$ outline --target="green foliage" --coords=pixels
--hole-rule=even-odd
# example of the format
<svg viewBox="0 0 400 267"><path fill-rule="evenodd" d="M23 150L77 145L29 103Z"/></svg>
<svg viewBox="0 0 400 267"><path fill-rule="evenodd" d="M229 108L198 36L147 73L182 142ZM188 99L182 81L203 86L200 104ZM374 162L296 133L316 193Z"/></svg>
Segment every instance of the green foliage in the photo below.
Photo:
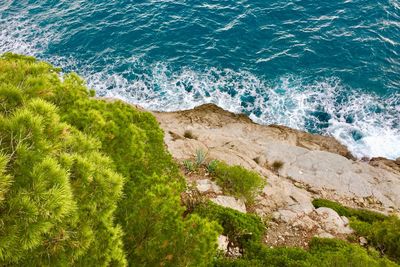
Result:
<svg viewBox="0 0 400 267"><path fill-rule="evenodd" d="M265 182L261 176L257 173L253 171L250 171L238 165L234 166L230 166L223 162L218 161L215 165L214 174L217 184L221 186L224 190L230 194L240 198L244 198L248 203L252 202L257 192L262 189L265 184Z"/></svg>
<svg viewBox="0 0 400 267"><path fill-rule="evenodd" d="M195 162L196 166L200 167L201 166L204 164L206 157L207 153L203 150L201 149L197 149L195 153Z"/></svg>
<svg viewBox="0 0 400 267"><path fill-rule="evenodd" d="M310 243L310 247L308 251L300 248L288 248L284 247L274 248L270 248L260 243L250 243L242 258L235 260L219 257L213 266L223 267L259 266L294 267L311 267L315 266L332 267L342 267L346 266L359 267L370 266L383 267L381 266L394 267L398 265L385 258L381 258L379 254L375 251L369 251L357 245L349 243L345 241L334 239L326 239L314 238Z"/></svg>
<svg viewBox="0 0 400 267"><path fill-rule="evenodd" d="M369 251L357 245L348 243L346 241L334 239L324 239L314 238L310 243L310 252L313 257L311 260L312 266L353 266L357 267L370 266L397 266L396 264L385 258L381 258L379 254L372 250Z"/></svg>
<svg viewBox="0 0 400 267"><path fill-rule="evenodd" d="M33 266L58 264L67 265L85 265L89 263L105 266L113 262L119 265L125 265L126 261L123 251L120 227L113 222L113 215L118 200L122 194L123 178L115 172L112 161L100 153L99 142L86 136L67 124L61 122L55 106L39 98L33 98L22 89L1 81L2 93L13 91L17 98L2 98L2 106L6 108L0 113L0 183L1 187L0 194L1 207L0 220L0 265L29 265ZM13 69L13 64L9 64L8 69L5 63L1 61L2 75ZM88 147L84 151L76 149L81 147Z"/></svg>
<svg viewBox="0 0 400 267"><path fill-rule="evenodd" d="M370 244L376 248L381 254L386 255L390 258L400 264L400 218L393 216L391 216L383 221L376 221L372 223L369 223L357 220L351 220L351 227L355 230L358 235L366 237Z"/></svg>
<svg viewBox="0 0 400 267"><path fill-rule="evenodd" d="M366 237L371 245L384 255L386 255L400 264L400 218L393 216L386 216L379 213L361 209L355 209L346 207L338 203L323 199L317 199L313 201L313 205L317 207L328 207L334 209L340 215L351 218L350 226L356 231L357 235Z"/></svg>
<svg viewBox="0 0 400 267"><path fill-rule="evenodd" d="M183 164L185 168L188 172L194 172L196 169L196 167L194 163L190 160L185 160L184 159Z"/></svg>
<svg viewBox="0 0 400 267"><path fill-rule="evenodd" d="M358 220L371 223L377 221L382 221L384 220L388 217L384 215L383 214L363 209L357 209L346 207L342 205L339 203L324 199L316 199L312 202L314 206L314 207L318 208L319 207L327 207L332 209L336 211L339 215L349 217L354 217Z"/></svg>
<svg viewBox="0 0 400 267"><path fill-rule="evenodd" d="M252 240L260 241L265 230L265 226L259 217L255 215L242 213L232 209L223 207L213 203L214 202L207 202L199 205L195 208L194 213L198 214L202 217L204 217L217 222L223 227L223 234L229 237L229 240L239 247L244 248L247 241Z"/></svg>
<svg viewBox="0 0 400 267"><path fill-rule="evenodd" d="M218 161L216 160L211 160L207 165L207 171L212 174L214 174L218 164Z"/></svg>
<svg viewBox="0 0 400 267"><path fill-rule="evenodd" d="M217 266L344 266L395 266L389 260L380 257L378 252L340 241L313 240L310 251L293 248L270 249L260 242L265 228L260 218L250 214L245 214L210 203L196 205L194 214L186 214L179 198L185 187L177 165L164 148L163 133L154 117L149 113L140 111L120 101L95 100L93 91L88 91L83 81L75 74L65 74L62 81L58 77L59 70L46 63L38 62L34 58L5 53L0 59L0 265L21 266L210 266L214 258ZM397 218L374 214L364 211L344 209L336 206L342 212L351 212L353 228L367 237L379 251L396 259L398 255L399 225ZM231 167L220 161L208 165L208 169L228 193L251 200L264 182L257 174L238 166ZM243 250L243 257L235 260L215 256L217 235L222 231ZM199 154L196 161L204 165L205 155Z"/></svg>
<svg viewBox="0 0 400 267"><path fill-rule="evenodd" d="M306 267L319 266L333 267L340 266L352 266L356 267L373 266L398 266L386 258L381 256L378 252L372 249L367 250L355 244L351 244L345 241L333 239L325 239L315 238L311 241L309 250L305 250L300 248L289 248L285 247L269 248L263 244L261 238L266 228L257 216L250 214L244 214L228 208L224 208L210 202L196 206L195 213L207 218L217 221L223 228L223 234L228 236L230 240L235 246L239 246L243 253L243 257L236 259L227 258L223 255L219 255L214 262L214 266L230 266L234 267L249 266L275 266L279 267L284 266L302 266Z"/></svg>
<svg viewBox="0 0 400 267"><path fill-rule="evenodd" d="M174 184L168 184L167 177L152 176L145 180L143 186L137 187L137 192L132 193L138 197L134 203L135 207L131 210L126 219L136 223L126 235L126 239L132 240L132 244L135 244L135 249L129 252L129 258L134 260L136 266L205 266L212 257L216 250L215 243L216 238L220 229L215 223L211 224L197 216L191 216L182 222L181 216L184 208L179 206L179 196L176 191ZM147 238L149 236L158 238ZM146 188L144 192L142 188Z"/></svg>
<svg viewBox="0 0 400 267"><path fill-rule="evenodd" d="M62 81L58 77L59 70L46 63L37 61L33 58L5 53L0 60L0 141L1 146L0 171L0 199L2 213L0 219L0 259L5 263L23 262L27 265L78 265L89 266L98 265L165 266L201 266L209 263L215 251L215 244L218 228L215 224L195 216L184 217L179 197L185 186L177 165L164 147L163 133L154 117L149 113L140 111L120 101L109 101L94 99L93 91L88 91L83 80L73 73L65 74ZM47 106L34 105L29 101L42 101ZM121 173L125 178L125 184L122 190L123 179ZM28 252L35 256L28 257Z"/></svg>

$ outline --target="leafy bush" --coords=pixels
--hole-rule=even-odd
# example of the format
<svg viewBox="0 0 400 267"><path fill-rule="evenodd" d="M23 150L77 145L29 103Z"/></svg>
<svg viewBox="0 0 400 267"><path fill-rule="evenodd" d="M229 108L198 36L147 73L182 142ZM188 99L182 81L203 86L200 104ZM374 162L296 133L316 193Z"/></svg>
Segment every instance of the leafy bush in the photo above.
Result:
<svg viewBox="0 0 400 267"><path fill-rule="evenodd" d="M368 210L348 208L338 203L323 199L317 199L313 201L314 206L319 207L328 207L334 209L340 215L351 218L350 225L356 232L358 235L366 237L368 240L378 251L399 263L400 263L400 218L393 216L386 216L382 214Z"/></svg>
<svg viewBox="0 0 400 267"><path fill-rule="evenodd" d="M231 209L222 207L211 202L196 206L195 213L201 216L217 221L223 228L223 234L228 236L235 246L239 246L242 250L243 256L237 259L228 258L223 255L219 255L214 262L214 266L232 266L236 267L247 266L305 266L309 267L316 266L352 266L356 267L373 266L398 266L386 258L380 256L378 252L372 249L367 250L356 244L352 244L342 240L314 238L310 243L310 249L306 250L299 248L288 248L284 247L270 248L264 245L261 238L264 234L265 228L260 218L251 214L244 214Z"/></svg>
<svg viewBox="0 0 400 267"><path fill-rule="evenodd" d="M255 215L251 214L245 214L232 209L223 207L209 201L209 202L200 204L195 208L194 213L198 214L202 217L207 218L210 220L218 222L223 228L223 234L229 237L230 241L234 243L236 247L237 246L243 248L248 240L253 240L260 241L265 230L265 226L259 217Z"/></svg>
<svg viewBox="0 0 400 267"><path fill-rule="evenodd" d="M24 265L28 266L55 265L85 265L89 263L104 266L111 264L126 265L126 260L123 250L121 228L113 220L118 201L121 197L124 178L116 172L112 160L101 153L99 141L80 132L69 125L61 122L55 106L39 98L31 98L29 92L1 80L0 100L5 108L0 113L0 182L1 186L0 195L0 265ZM0 62L3 77L16 65ZM10 94L16 97L8 98Z"/></svg>
<svg viewBox="0 0 400 267"><path fill-rule="evenodd" d="M207 165L207 171L212 174L214 174L218 164L218 161L216 160L211 160Z"/></svg>
<svg viewBox="0 0 400 267"><path fill-rule="evenodd" d="M227 266L231 267L254 266L299 267L311 267L315 266L334 267L350 266L355 267L373 266L380 267L384 266L391 267L398 266L386 258L381 258L379 254L375 251L368 251L357 245L351 244L345 241L334 239L326 239L314 238L310 243L310 247L308 251L300 248L288 248L284 247L274 248L270 248L260 243L251 242L241 259L231 259L220 257L215 261L214 266L223 267Z"/></svg>
<svg viewBox="0 0 400 267"><path fill-rule="evenodd" d="M371 223L377 221L382 221L384 220L388 217L380 213L367 210L363 209L357 209L346 207L336 202L324 199L316 199L312 202L314 206L314 207L318 208L319 207L327 207L332 209L336 211L339 215L349 217L354 217L359 220L362 221Z"/></svg>
<svg viewBox="0 0 400 267"><path fill-rule="evenodd" d="M352 244L342 240L332 239L326 239L314 238L310 243L310 254L313 256L310 260L311 266L353 266L357 267L370 266L398 266L386 258L382 258L376 251L364 249L358 245Z"/></svg>
<svg viewBox="0 0 400 267"><path fill-rule="evenodd" d="M257 173L253 171L250 171L240 166L230 166L223 162L219 161L215 164L214 176L217 183L219 185L228 193L240 198L244 198L248 202L252 202L258 190L262 189L265 184L265 182L261 176Z"/></svg>
<svg viewBox="0 0 400 267"><path fill-rule="evenodd" d="M182 216L184 208L180 206L179 194L184 190L185 185L177 165L164 147L163 133L154 117L149 113L140 111L120 101L107 101L90 98L94 94L88 91L83 80L73 73L65 74L61 82L56 68L32 58L5 53L0 60L0 117L1 149L0 165L3 171L0 178L0 184L5 186L0 191L1 210L0 239L0 260L5 264L26 261L24 265L116 265L147 266L161 265L168 266L207 266L214 255L218 226L196 216ZM25 105L36 99L53 103L47 109ZM122 193L122 175L126 178Z"/></svg>

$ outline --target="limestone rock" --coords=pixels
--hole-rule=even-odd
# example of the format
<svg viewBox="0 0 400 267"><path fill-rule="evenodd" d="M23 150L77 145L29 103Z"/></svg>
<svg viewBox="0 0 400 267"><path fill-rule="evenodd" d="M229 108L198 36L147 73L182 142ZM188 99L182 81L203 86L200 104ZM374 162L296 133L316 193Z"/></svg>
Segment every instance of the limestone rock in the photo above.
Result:
<svg viewBox="0 0 400 267"><path fill-rule="evenodd" d="M218 249L224 251L222 252L226 253L228 252L228 248L229 240L227 236L221 235L217 237L219 238L218 239L217 241L218 245Z"/></svg>
<svg viewBox="0 0 400 267"><path fill-rule="evenodd" d="M245 203L241 200L233 198L235 197L229 196L220 195L215 198L212 198L211 201L213 201L215 203L224 207L231 208L240 212L246 213L246 208Z"/></svg>
<svg viewBox="0 0 400 267"><path fill-rule="evenodd" d="M165 133L176 132L181 135L180 129L191 129L199 136L197 140L175 138L169 134L165 134L165 142L170 153L178 160L190 159L198 148L208 150L208 158L225 161L229 164L242 166L255 171L267 178L267 184L257 198L252 208L260 217L273 215L276 232L271 240L275 241L287 231L290 233L295 232L302 243L315 234L321 234L342 237L352 232L347 218L341 217L334 211L321 208L316 211L311 203L314 198L324 198L336 201L346 205L396 213L400 212L400 162L383 159L376 159L365 161L355 160L346 148L333 138L311 134L281 126L268 126L255 124L248 117L225 111L210 103L191 110L167 113L154 113ZM246 212L246 208L243 202L227 196L219 196L211 200L220 205ZM207 192L218 191L208 180L197 183L200 191ZM279 160L284 163L277 176L267 165Z"/></svg>
<svg viewBox="0 0 400 267"><path fill-rule="evenodd" d="M398 162L379 159L374 159L369 162L356 161L352 158L347 149L333 138L311 134L281 126L266 126L254 124L247 116L230 113L210 103L191 110L167 113L154 113L165 133L176 132L181 135L180 129L192 129L198 136L198 140L188 139L178 139L168 134L164 135L167 148L176 159L183 160L191 157L198 148L208 150L210 159L224 160L228 163L241 165L246 168L252 169L268 177L269 189L268 201L272 204L264 205L266 211L282 208L291 209L287 207L292 196L297 199L291 191L296 192L290 187L295 183L302 186L297 189L332 199L345 199L375 197L374 203L368 203L364 206L386 211L392 206L395 212L400 210L400 175ZM278 160L284 163L278 177L265 166L264 161L270 163ZM302 203L299 207L305 207ZM256 164L255 159L260 163Z"/></svg>
<svg viewBox="0 0 400 267"><path fill-rule="evenodd" d="M287 223L291 222L295 219L296 219L298 215L294 211L288 210L280 210L277 212L273 214L275 214L274 217L275 218L280 221Z"/></svg>
<svg viewBox="0 0 400 267"><path fill-rule="evenodd" d="M335 237L331 234L326 232L321 232L321 233L317 235L317 237L322 238L333 238Z"/></svg>
<svg viewBox="0 0 400 267"><path fill-rule="evenodd" d="M353 230L349 227L347 225L348 222L346 222L333 210L329 208L323 207L318 208L314 211L319 215L319 222L320 220L322 226L326 231L341 234L349 234L353 232Z"/></svg>
<svg viewBox="0 0 400 267"><path fill-rule="evenodd" d="M197 190L202 193L213 192L211 193L221 194L222 192L221 188L214 182L208 179L202 179L196 181L197 185Z"/></svg>
<svg viewBox="0 0 400 267"><path fill-rule="evenodd" d="M367 239L364 237L360 237L359 240L360 245L362 246L366 246L368 243Z"/></svg>

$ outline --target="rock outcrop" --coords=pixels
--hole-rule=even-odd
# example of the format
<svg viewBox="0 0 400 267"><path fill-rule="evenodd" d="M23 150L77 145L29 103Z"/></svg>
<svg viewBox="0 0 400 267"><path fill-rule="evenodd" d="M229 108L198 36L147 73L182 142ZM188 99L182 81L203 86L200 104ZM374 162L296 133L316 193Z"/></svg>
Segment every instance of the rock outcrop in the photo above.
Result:
<svg viewBox="0 0 400 267"><path fill-rule="evenodd" d="M366 208L387 213L395 213L400 211L400 171L399 162L385 159L374 159L370 162L355 160L348 150L334 138L310 134L281 126L265 126L256 124L244 115L233 114L213 105L209 104L187 111L154 114L165 132L165 142L171 154L179 161L192 158L197 149L202 149L208 152L208 158L222 160L230 164L240 165L258 172L267 178L267 185L258 197L252 210L261 216L273 217L270 227L274 237L266 237L266 242L272 245L280 244L305 246L304 241L311 236L342 236L351 232L346 218L342 218L332 210L314 208L311 202L314 198L327 198L349 206ZM211 191L218 196L212 196L215 202L227 206L232 205L238 210L243 210L244 205L233 203L238 200L226 200L211 181L198 181L197 186L201 192Z"/></svg>

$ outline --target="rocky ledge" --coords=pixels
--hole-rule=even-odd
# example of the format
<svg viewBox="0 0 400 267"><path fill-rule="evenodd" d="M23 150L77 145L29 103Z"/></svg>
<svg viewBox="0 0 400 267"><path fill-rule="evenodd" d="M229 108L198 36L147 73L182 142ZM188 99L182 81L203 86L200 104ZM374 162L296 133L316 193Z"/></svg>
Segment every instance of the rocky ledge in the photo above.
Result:
<svg viewBox="0 0 400 267"><path fill-rule="evenodd" d="M400 213L400 160L394 161L380 158L369 160L356 160L346 148L333 138L311 134L277 125L266 126L255 124L247 116L230 113L212 104L206 104L192 110L167 113L154 113L165 133L165 142L171 154L179 161L192 158L196 150L201 149L207 152L210 159L222 160L230 164L240 165L257 172L267 178L267 184L252 207L247 207L239 200L223 195L220 189L205 177L188 177L189 182L196 183L199 191L210 196L215 203L231 207L243 212L251 210L261 216L271 218L268 234L265 238L266 243L272 245L283 245L306 246L309 239L316 235L323 237L343 237L352 231L348 225L348 219L340 216L331 209L323 208L315 209L311 203L314 198L323 198L336 201L347 206L365 208L386 213ZM280 169L273 166L278 161Z"/></svg>

